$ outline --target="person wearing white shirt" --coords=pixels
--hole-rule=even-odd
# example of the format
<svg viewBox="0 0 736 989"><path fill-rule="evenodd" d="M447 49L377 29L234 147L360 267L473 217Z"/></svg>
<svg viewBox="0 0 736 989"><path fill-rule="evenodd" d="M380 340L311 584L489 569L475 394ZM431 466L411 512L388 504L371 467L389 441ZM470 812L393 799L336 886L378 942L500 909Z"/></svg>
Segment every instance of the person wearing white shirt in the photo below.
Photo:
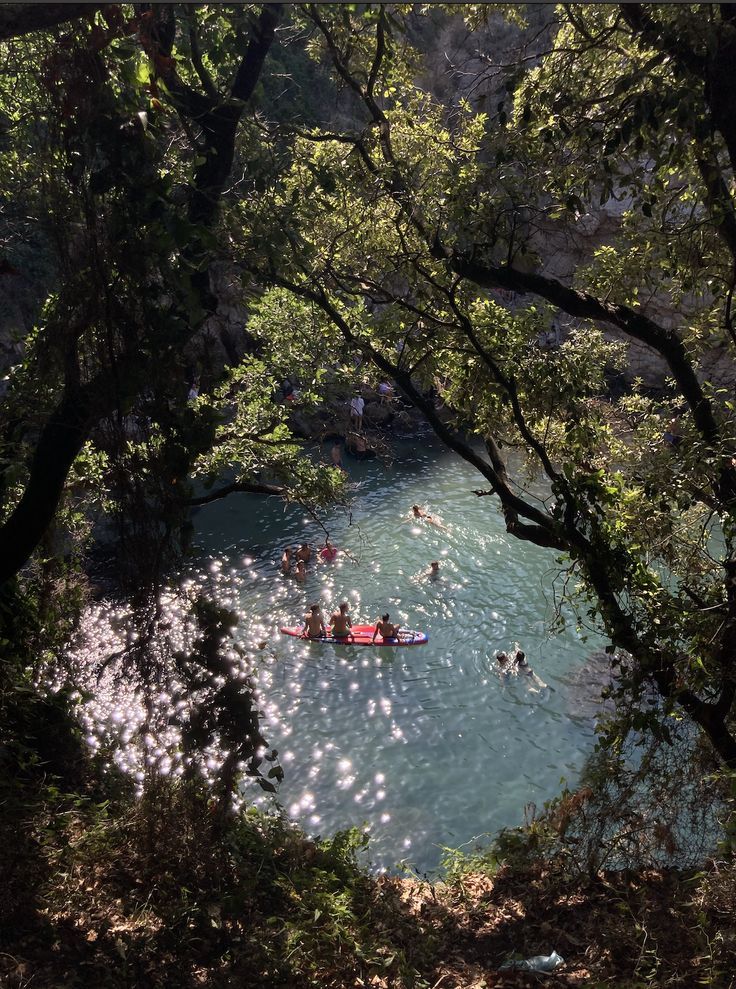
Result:
<svg viewBox="0 0 736 989"><path fill-rule="evenodd" d="M350 402L350 414L351 420L357 430L362 430L362 418L365 405L365 401L359 393L357 392Z"/></svg>

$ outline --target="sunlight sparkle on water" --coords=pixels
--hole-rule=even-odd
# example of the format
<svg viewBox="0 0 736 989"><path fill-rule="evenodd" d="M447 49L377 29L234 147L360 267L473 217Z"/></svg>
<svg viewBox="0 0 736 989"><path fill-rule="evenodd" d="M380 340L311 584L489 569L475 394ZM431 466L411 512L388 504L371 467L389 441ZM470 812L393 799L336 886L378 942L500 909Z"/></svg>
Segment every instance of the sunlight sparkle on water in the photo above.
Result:
<svg viewBox="0 0 736 989"><path fill-rule="evenodd" d="M170 659L173 650L185 651L198 633L188 614L193 599L202 589L241 617L226 657L234 679L252 675L258 688L264 738L284 751L281 763L289 768L277 798L306 825L331 832L369 817L380 825L368 853L379 868L392 867L408 847L424 867L431 866L437 844L456 844L475 834L518 823L531 786L536 800L553 796L561 772L573 777L591 745L591 729L568 716L567 671L590 650L573 633L556 641L546 638L543 578L551 564L547 552L505 539L503 520L491 501L470 496L478 480L469 468L432 451L425 438L402 449L394 466L378 461L347 465L353 481L360 481L350 515L337 512L329 517L330 538L345 552L338 567L313 561L303 585L280 575L282 545L321 544L324 533L296 507L254 502L243 495L202 509L195 517L202 553L178 586L161 594L165 643L156 647L159 675L144 684L135 665L106 659L141 643L126 605L97 603L86 612L70 650L84 735L140 784L151 772L183 773L177 719L185 719L193 701ZM370 623L387 610L407 627L429 630L430 644L419 649L351 649L279 637L278 626L298 624L314 600L320 601L326 619L342 600L349 601L353 622ZM536 671L556 688L542 697L530 694L521 680L504 683L490 675L496 650L509 647L518 638ZM414 503L426 503L429 511L440 511L452 531L396 523ZM544 746L526 747L523 772L515 760L520 741L528 736L531 717ZM245 780L242 801L269 809L273 799ZM422 580L431 559L442 559L440 581ZM216 747L206 753L211 777L222 755ZM302 804L305 784L314 800L313 807ZM147 770L145 754L155 761ZM156 744L143 744L148 733Z"/></svg>

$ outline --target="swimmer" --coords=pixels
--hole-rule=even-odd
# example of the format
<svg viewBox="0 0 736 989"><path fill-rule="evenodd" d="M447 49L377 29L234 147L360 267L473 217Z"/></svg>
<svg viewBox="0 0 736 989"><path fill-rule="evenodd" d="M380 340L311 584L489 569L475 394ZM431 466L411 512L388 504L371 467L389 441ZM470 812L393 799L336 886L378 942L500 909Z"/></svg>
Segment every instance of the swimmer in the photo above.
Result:
<svg viewBox="0 0 736 989"><path fill-rule="evenodd" d="M418 505L413 505L411 511L412 512L411 519L417 519L426 521L431 524L432 524L441 529L445 530L447 528L439 518L433 516L419 507Z"/></svg>
<svg viewBox="0 0 736 989"><path fill-rule="evenodd" d="M528 665L524 651L517 649L514 660L518 671L528 676L534 675L530 666Z"/></svg>
<svg viewBox="0 0 736 989"><path fill-rule="evenodd" d="M440 566L439 561L431 561L429 569L424 575L428 580L437 580L440 575Z"/></svg>
<svg viewBox="0 0 736 989"><path fill-rule="evenodd" d="M344 638L351 635L351 620L348 611L348 602L342 602L339 606L339 611L334 613L330 619L330 624L333 637L338 638Z"/></svg>
<svg viewBox="0 0 736 989"><path fill-rule="evenodd" d="M333 547L328 538L326 539L325 544L320 553L320 558L326 561L334 561L338 554L337 548Z"/></svg>
<svg viewBox="0 0 736 989"><path fill-rule="evenodd" d="M533 693L539 693L546 688L552 690L555 688L549 688L548 684L539 678L528 664L524 651L517 649L514 659L517 673L522 674L529 678L529 690Z"/></svg>
<svg viewBox="0 0 736 989"><path fill-rule="evenodd" d="M509 656L506 651L501 651L496 654L497 667L499 675L503 678L505 678L511 675L513 671L513 665Z"/></svg>
<svg viewBox="0 0 736 989"><path fill-rule="evenodd" d="M319 604L313 604L310 608L310 613L305 616L305 623L301 633L303 637L314 638L325 636L327 634L323 618L321 613Z"/></svg>
<svg viewBox="0 0 736 989"><path fill-rule="evenodd" d="M297 581L302 582L306 579L307 572L306 571L306 565L304 561L300 559L297 563L296 569L294 573L294 576Z"/></svg>
<svg viewBox="0 0 736 989"><path fill-rule="evenodd" d="M292 551L292 547L286 547L282 555L281 562L281 570L284 575L290 574L292 561L291 559Z"/></svg>
<svg viewBox="0 0 736 989"><path fill-rule="evenodd" d="M391 638L398 638L400 634L400 626L390 622L388 613L382 615L382 619L377 622L372 641L375 642L376 637L379 633L384 640Z"/></svg>
<svg viewBox="0 0 736 989"><path fill-rule="evenodd" d="M296 554L297 561L302 561L306 564L309 564L312 554L311 547L306 543L302 543Z"/></svg>

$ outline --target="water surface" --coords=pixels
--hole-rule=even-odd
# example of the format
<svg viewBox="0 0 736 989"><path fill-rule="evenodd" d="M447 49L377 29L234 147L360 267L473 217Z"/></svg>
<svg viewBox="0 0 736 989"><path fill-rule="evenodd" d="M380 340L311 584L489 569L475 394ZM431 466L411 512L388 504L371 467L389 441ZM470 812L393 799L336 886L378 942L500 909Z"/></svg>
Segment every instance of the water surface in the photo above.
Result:
<svg viewBox="0 0 736 989"><path fill-rule="evenodd" d="M573 782L592 744L592 725L575 696L570 675L596 644L583 642L572 621L564 633L551 638L546 631L553 614L554 553L508 537L495 499L473 494L483 481L470 466L423 438L398 446L394 463L346 461L354 494L350 512L329 513L323 520L334 544L343 550L335 564L311 564L304 585L279 574L282 547L304 541L320 545L325 533L301 509L240 494L208 506L196 515L199 551L194 570L206 574L214 592L242 615L236 637L245 644L267 641L265 649L255 651L266 738L277 748L286 775L278 800L310 833L329 834L348 825L367 823L371 831L370 858L377 868L393 868L404 859L423 871L437 866L441 846L455 846L522 821L524 804L540 804L558 791L562 776ZM394 621L429 632L429 644L415 648L374 649L305 642L278 634L279 625L300 623L309 604L319 600L327 617L342 599L349 601L354 622L372 622L386 610ZM512 648L518 641L542 684L523 676L501 677L494 662L497 650ZM410 506L416 502L442 518L449 531L407 519ZM432 559L440 560L440 578L432 581L424 576Z"/></svg>

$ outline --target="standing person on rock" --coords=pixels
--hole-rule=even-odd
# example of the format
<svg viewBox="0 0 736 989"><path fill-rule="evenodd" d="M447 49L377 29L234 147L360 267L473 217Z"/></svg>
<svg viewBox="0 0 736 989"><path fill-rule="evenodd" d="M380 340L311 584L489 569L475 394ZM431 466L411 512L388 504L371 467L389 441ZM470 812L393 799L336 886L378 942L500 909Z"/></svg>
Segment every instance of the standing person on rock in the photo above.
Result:
<svg viewBox="0 0 736 989"><path fill-rule="evenodd" d="M359 392L356 392L350 403L350 416L352 425L359 431L362 431L363 411L364 413L365 402Z"/></svg>

